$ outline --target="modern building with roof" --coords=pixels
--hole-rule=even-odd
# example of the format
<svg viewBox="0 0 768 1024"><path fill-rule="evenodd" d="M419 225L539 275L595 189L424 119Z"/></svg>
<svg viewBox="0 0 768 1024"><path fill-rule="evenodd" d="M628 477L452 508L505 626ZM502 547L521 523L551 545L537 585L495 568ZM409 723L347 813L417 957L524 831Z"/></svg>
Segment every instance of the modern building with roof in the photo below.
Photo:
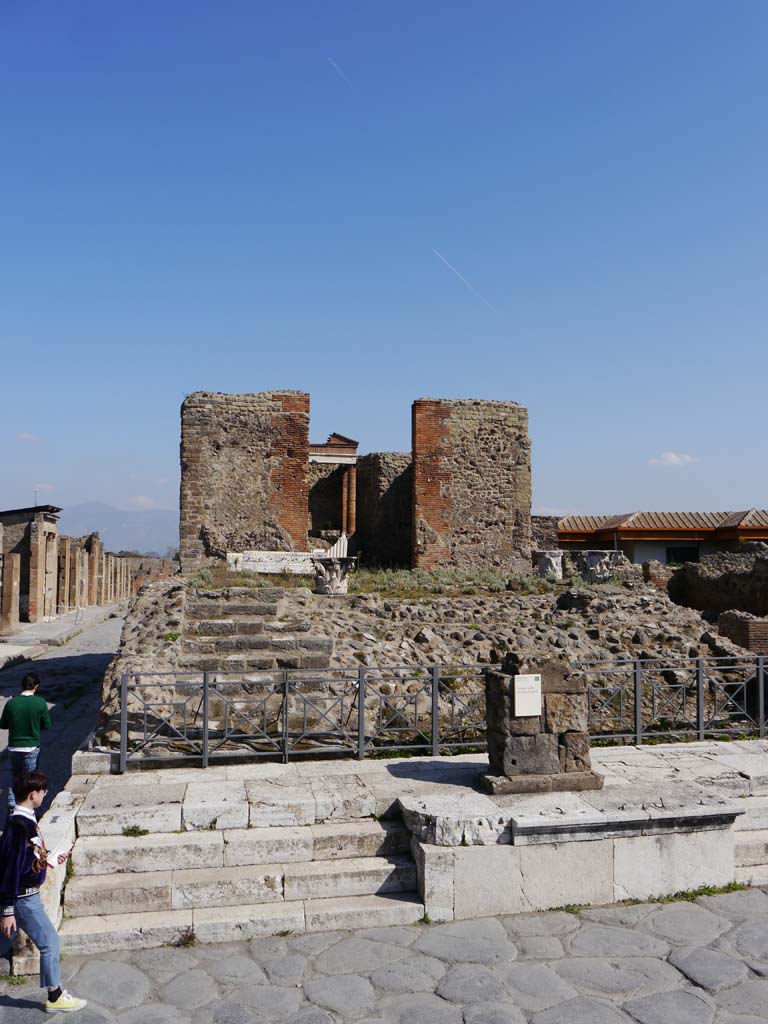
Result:
<svg viewBox="0 0 768 1024"><path fill-rule="evenodd" d="M723 551L737 550L740 541L768 541L768 509L752 509L747 511L713 513L705 512L638 512L620 515L570 515L560 519L558 525L558 545L565 549L605 549L620 550L633 562L640 563L654 559L666 564L698 560L705 555Z"/></svg>

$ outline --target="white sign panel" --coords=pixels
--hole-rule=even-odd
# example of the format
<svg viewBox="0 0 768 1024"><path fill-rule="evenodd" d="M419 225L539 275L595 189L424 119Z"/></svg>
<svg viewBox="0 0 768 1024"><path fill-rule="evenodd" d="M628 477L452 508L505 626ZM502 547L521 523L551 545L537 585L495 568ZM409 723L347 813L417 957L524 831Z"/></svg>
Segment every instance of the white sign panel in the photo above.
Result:
<svg viewBox="0 0 768 1024"><path fill-rule="evenodd" d="M514 675L514 713L515 717L541 716L542 709L541 674Z"/></svg>

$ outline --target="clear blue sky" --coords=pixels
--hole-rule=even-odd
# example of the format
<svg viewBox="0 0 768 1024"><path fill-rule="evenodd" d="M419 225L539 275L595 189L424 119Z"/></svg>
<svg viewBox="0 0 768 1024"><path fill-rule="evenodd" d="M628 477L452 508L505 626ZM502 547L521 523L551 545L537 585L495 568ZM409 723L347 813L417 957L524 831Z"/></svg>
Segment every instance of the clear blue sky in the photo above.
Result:
<svg viewBox="0 0 768 1024"><path fill-rule="evenodd" d="M460 2L259 3L252 0L0 0L0 508L40 500L65 505L93 498L122 506L176 507L179 403L190 390L251 391L292 387L312 392L312 440L335 429L361 440L361 451L408 449L410 401L421 396L511 399L529 406L534 457L534 500L539 509L616 512L638 509L731 509L768 505L765 465L768 181L768 5L762 0Z"/></svg>

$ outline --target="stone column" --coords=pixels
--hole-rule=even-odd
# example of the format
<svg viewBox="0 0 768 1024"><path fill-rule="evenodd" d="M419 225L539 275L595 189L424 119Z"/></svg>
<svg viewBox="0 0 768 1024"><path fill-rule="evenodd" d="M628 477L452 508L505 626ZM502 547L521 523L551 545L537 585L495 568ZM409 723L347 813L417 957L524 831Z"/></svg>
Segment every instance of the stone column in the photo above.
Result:
<svg viewBox="0 0 768 1024"><path fill-rule="evenodd" d="M83 565L83 552L79 547L71 546L70 551L70 561L68 605L71 610L80 607L81 603L81 596Z"/></svg>
<svg viewBox="0 0 768 1024"><path fill-rule="evenodd" d="M30 554L29 569L28 622L35 623L42 621L44 614L46 552L45 543L46 535L42 524L36 521L30 524Z"/></svg>
<svg viewBox="0 0 768 1024"><path fill-rule="evenodd" d="M66 536L59 536L58 563L58 579L56 603L57 614L69 611L71 560L71 539Z"/></svg>
<svg viewBox="0 0 768 1024"><path fill-rule="evenodd" d="M341 522L341 529L343 533L346 533L348 515L349 501L349 484L348 467L342 472L342 499Z"/></svg>
<svg viewBox="0 0 768 1024"><path fill-rule="evenodd" d="M94 535L90 541L90 546L88 558L88 598L87 602L89 606L99 604L101 596L102 566L103 558L102 559L103 547L98 536Z"/></svg>
<svg viewBox="0 0 768 1024"><path fill-rule="evenodd" d="M348 467L347 473L348 477L348 489L347 512L346 527L345 532L349 538L356 532L356 466L353 464Z"/></svg>
<svg viewBox="0 0 768 1024"><path fill-rule="evenodd" d="M3 563L3 574L2 603L0 607L0 635L11 635L16 631L19 621L20 578L21 562L21 555L9 553L4 556Z"/></svg>

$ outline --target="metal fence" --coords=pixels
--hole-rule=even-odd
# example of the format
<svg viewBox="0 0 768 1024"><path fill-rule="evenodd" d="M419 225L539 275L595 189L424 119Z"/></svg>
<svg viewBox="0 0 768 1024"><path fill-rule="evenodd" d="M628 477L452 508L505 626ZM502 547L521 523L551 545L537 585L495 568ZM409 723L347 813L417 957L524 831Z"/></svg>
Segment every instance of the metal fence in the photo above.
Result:
<svg viewBox="0 0 768 1024"><path fill-rule="evenodd" d="M121 675L120 771L136 758L193 758L206 766L217 757L280 758L285 762L298 755L339 754L361 758L380 752L413 752L437 754L443 751L485 747L484 665L467 666L400 666L350 669L282 670L239 673L139 673Z"/></svg>
<svg viewBox="0 0 768 1024"><path fill-rule="evenodd" d="M484 671L492 666L431 666L421 665L347 669L281 670L241 673L139 673L122 675L120 699L120 771L138 759L193 760L206 766L213 760L225 758L279 758L285 762L296 756L340 754L362 758L385 752L411 752L436 755L442 752L486 749ZM573 672L583 677L588 701L588 728L594 739L638 743L655 739L697 738L766 733L765 702L765 657L749 658L644 659L574 664Z"/></svg>
<svg viewBox="0 0 768 1024"><path fill-rule="evenodd" d="M764 737L766 730L765 703L765 657L758 656L745 658L643 659L608 662L579 663L573 667L584 678L589 701L589 729L593 739L627 740L639 744L652 739L681 737L703 739L727 735L754 734Z"/></svg>

